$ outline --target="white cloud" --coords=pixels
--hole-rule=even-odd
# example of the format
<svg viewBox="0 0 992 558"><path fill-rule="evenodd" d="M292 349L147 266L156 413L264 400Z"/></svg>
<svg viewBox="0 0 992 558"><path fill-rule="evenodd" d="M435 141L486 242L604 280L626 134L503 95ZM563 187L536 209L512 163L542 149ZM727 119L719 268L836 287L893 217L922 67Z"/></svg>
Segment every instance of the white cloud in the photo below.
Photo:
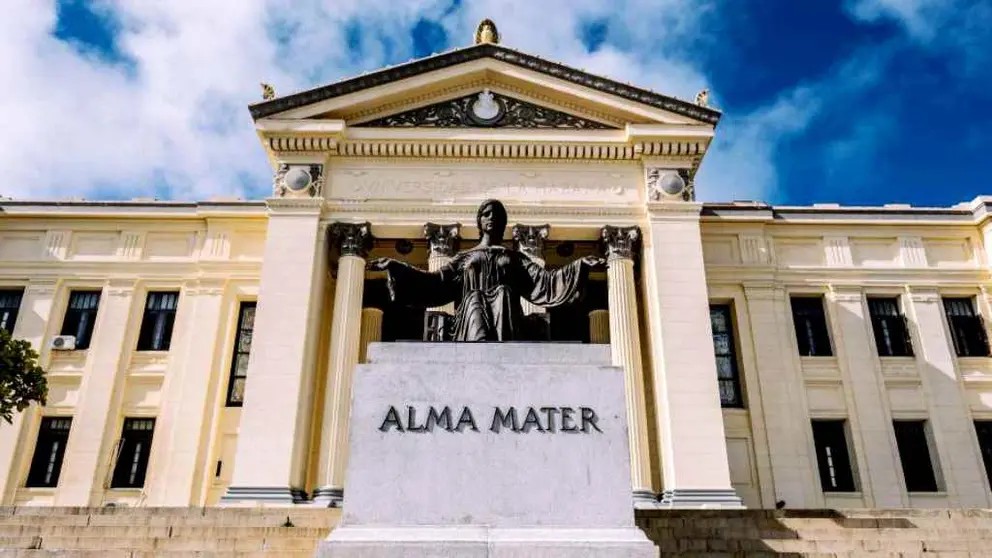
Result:
<svg viewBox="0 0 992 558"><path fill-rule="evenodd" d="M453 46L469 45L476 23L484 17L496 18L506 45L687 99L708 84L691 60L690 46L705 37L706 20L714 16L711 0L631 0L621 4L587 0L550 0L539 2L492 0L465 2L449 14L447 0L413 0L401 3L363 0L233 0L149 2L145 0L100 0L95 9L114 18L119 28L114 42L127 63L110 60L53 37L57 17L56 0L11 0L0 23L0 81L4 82L3 108L5 123L0 148L0 172L7 179L0 194L21 198L95 198L149 196L178 199L203 199L218 195L263 196L272 175L253 130L246 104L260 99L259 81L271 81L282 94L413 57L412 28L421 16L442 23ZM577 30L588 21L602 21L607 27L610 41L596 52L588 52ZM763 193L767 181L754 179L734 186L737 197ZM746 165L771 167L768 150L757 149ZM744 130L742 138L774 135L774 125L762 133ZM359 51L349 46L349 30L358 30ZM734 147L741 154L750 146Z"/></svg>

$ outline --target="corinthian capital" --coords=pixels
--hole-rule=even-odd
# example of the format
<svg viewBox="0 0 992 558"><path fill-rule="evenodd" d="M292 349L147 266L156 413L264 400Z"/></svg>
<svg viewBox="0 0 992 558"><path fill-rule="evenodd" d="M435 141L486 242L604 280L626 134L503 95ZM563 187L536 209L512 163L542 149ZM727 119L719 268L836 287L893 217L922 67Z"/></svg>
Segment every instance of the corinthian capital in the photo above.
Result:
<svg viewBox="0 0 992 558"><path fill-rule="evenodd" d="M431 256L451 257L455 254L460 236L460 224L442 224L428 223L424 225L423 234L428 243Z"/></svg>
<svg viewBox="0 0 992 558"><path fill-rule="evenodd" d="M549 237L550 231L550 225L546 224L542 225L525 225L515 224L512 229L512 238L520 251L535 259L544 260L544 254L545 240Z"/></svg>
<svg viewBox="0 0 992 558"><path fill-rule="evenodd" d="M601 233L601 238L608 260L619 259L633 259L639 244L640 238L640 232L639 227L635 226L625 227L619 227L607 225L602 228Z"/></svg>
<svg viewBox="0 0 992 558"><path fill-rule="evenodd" d="M339 248L341 256L354 256L365 258L372 244L371 226L369 222L359 223L342 223L338 222L332 224L330 230L330 234L335 246Z"/></svg>

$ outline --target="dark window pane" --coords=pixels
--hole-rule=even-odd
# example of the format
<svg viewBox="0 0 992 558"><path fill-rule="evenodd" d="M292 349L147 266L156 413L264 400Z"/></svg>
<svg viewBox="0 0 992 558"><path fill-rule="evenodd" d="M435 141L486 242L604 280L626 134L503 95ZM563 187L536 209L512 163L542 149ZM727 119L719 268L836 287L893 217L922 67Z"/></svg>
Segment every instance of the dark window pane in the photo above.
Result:
<svg viewBox="0 0 992 558"><path fill-rule="evenodd" d="M227 399L227 406L241 406L243 403L254 322L256 307L256 302L252 301L241 302L238 319L236 336L230 374Z"/></svg>
<svg viewBox="0 0 992 558"><path fill-rule="evenodd" d="M956 354L963 357L984 357L989 356L989 346L984 323L981 317L975 310L974 301L970 298L954 298L944 297L943 302L946 316Z"/></svg>
<svg viewBox="0 0 992 558"><path fill-rule="evenodd" d="M140 419L128 418L124 422L111 484L111 488L141 488L144 484L154 431L155 419L147 418Z"/></svg>
<svg viewBox="0 0 992 558"><path fill-rule="evenodd" d="M938 488L934 471L925 429L925 421L913 420L900 420L893 423L900 459L904 474L907 491L912 492L937 492Z"/></svg>
<svg viewBox="0 0 992 558"><path fill-rule="evenodd" d="M80 350L87 349L90 343L96 320L100 298L100 291L72 291L70 295L60 334L74 336L76 340L75 347Z"/></svg>
<svg viewBox="0 0 992 558"><path fill-rule="evenodd" d="M879 356L912 356L913 352L907 322L900 310L897 298L868 298L868 305L876 346Z"/></svg>
<svg viewBox="0 0 992 558"><path fill-rule="evenodd" d="M791 304L798 348L800 356L832 356L832 352L822 299L821 297L791 297Z"/></svg>
<svg viewBox="0 0 992 558"><path fill-rule="evenodd" d="M139 335L137 350L142 351L167 351L170 347L179 296L179 292L150 292L147 297L146 304Z"/></svg>
<svg viewBox="0 0 992 558"><path fill-rule="evenodd" d="M976 421L975 426L987 477L992 484L992 421Z"/></svg>
<svg viewBox="0 0 992 558"><path fill-rule="evenodd" d="M717 367L717 374L721 403L722 407L743 407L743 400L740 385L735 349L730 305L710 305L711 324L713 331L713 344Z"/></svg>
<svg viewBox="0 0 992 558"><path fill-rule="evenodd" d="M841 420L812 420L812 427L817 461L822 489L826 492L848 492L855 491L852 468L847 445L845 421Z"/></svg>
<svg viewBox="0 0 992 558"><path fill-rule="evenodd" d="M55 417L44 417L39 428L38 437L27 480L26 487L55 487L58 483L71 424L71 418Z"/></svg>
<svg viewBox="0 0 992 558"><path fill-rule="evenodd" d="M7 289L5 290L0 290L0 329L4 330L12 334L15 325L22 298L23 291L20 289Z"/></svg>

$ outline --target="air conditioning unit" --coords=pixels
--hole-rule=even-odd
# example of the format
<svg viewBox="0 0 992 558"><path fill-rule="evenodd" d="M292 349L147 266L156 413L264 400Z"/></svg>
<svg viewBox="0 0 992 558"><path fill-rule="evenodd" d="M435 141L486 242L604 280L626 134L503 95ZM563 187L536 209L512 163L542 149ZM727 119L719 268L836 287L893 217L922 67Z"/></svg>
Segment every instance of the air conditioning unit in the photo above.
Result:
<svg viewBox="0 0 992 558"><path fill-rule="evenodd" d="M75 336L67 335L60 335L54 337L51 342L51 348L54 350L75 350L76 340Z"/></svg>

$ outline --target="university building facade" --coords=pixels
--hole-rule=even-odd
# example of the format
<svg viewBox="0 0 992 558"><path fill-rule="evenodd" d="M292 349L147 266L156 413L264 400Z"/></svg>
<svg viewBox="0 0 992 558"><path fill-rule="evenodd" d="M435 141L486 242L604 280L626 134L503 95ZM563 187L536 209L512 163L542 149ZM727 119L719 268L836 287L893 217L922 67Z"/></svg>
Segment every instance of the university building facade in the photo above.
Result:
<svg viewBox="0 0 992 558"><path fill-rule="evenodd" d="M494 36L480 36L477 44L287 96L269 98L250 107L259 138L275 172L271 196L261 201L0 201L0 326L36 346L49 381L49 398L0 426L0 505L54 506L338 505L345 490L352 376L371 342L442 341L452 308L415 309L391 302L384 273L366 270L370 258L389 256L433 271L478 234L474 213L481 201L496 197L507 205L515 246L544 266L558 266L586 254L606 255L608 269L593 274L583 301L551 310L525 304L534 342L610 344L613 364L624 369L633 499L638 507L729 506L807 508L989 507L992 503L992 373L987 322L992 313L992 197L944 208L815 206L786 207L754 202L699 203L693 178L713 140L720 115L701 97L691 103L593 75L502 46Z"/></svg>

